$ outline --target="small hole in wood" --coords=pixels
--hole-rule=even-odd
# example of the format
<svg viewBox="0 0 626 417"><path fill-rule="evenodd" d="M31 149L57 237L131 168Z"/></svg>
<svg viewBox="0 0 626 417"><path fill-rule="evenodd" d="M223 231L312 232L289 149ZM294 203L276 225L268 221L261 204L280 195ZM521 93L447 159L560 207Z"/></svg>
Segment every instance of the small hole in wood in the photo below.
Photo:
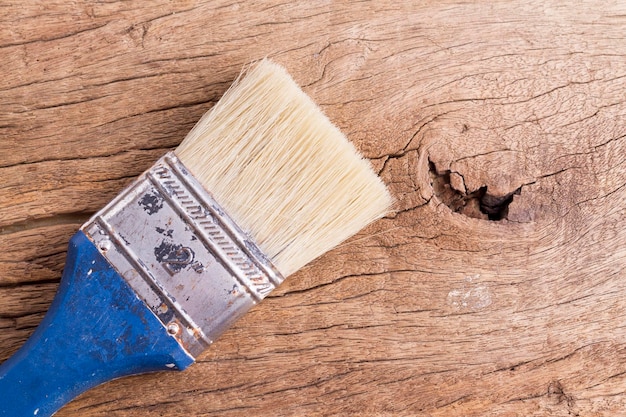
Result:
<svg viewBox="0 0 626 417"><path fill-rule="evenodd" d="M462 178L461 174L452 172L448 170L442 172L438 172L433 162L429 161L429 168L432 185L434 192L438 199L449 207L454 212L459 213L474 218L493 221L499 221L507 218L509 205L513 201L514 195L519 195L521 192L521 186L513 192L504 196L496 196L489 194L487 186L480 187L478 190L468 192L458 190L465 188L460 186L453 187L451 183L452 179L451 176L456 175Z"/></svg>

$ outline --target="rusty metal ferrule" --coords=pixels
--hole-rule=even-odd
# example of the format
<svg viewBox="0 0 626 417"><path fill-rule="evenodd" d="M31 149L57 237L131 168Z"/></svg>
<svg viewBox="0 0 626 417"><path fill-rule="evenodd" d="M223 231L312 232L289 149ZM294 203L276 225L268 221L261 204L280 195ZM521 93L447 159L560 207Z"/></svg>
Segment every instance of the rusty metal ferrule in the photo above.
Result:
<svg viewBox="0 0 626 417"><path fill-rule="evenodd" d="M164 325L164 329L176 338L189 354L195 358L235 321L282 282L284 279L249 236L242 231L184 166L172 151L144 173L104 208L80 228Z"/></svg>

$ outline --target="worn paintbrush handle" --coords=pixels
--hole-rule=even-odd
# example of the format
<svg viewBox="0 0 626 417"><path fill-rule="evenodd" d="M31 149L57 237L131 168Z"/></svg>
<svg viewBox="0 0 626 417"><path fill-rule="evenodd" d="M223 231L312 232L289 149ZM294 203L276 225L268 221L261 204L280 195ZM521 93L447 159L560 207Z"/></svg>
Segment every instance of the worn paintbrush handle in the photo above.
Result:
<svg viewBox="0 0 626 417"><path fill-rule="evenodd" d="M48 417L81 393L109 380L129 375L164 370L182 370L192 363L193 359L168 332L162 323L111 266L94 245L82 232L78 232L70 242L67 260L61 284L51 307L41 324L21 349L0 367L0 416L15 417L29 416Z"/></svg>

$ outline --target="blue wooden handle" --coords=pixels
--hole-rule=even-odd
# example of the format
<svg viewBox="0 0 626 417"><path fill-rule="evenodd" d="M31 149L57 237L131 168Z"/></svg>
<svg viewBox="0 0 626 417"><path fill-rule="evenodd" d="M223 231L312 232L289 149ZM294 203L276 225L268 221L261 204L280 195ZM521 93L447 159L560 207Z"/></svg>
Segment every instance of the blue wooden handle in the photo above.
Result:
<svg viewBox="0 0 626 417"><path fill-rule="evenodd" d="M134 374L173 369L183 370L193 362L193 358L185 352L175 339L169 335L163 325L112 267L82 232L78 232L71 240L64 272L58 292L45 318L32 336L16 354L0 366L0 416L15 417L49 417L64 405L86 390L112 379Z"/></svg>

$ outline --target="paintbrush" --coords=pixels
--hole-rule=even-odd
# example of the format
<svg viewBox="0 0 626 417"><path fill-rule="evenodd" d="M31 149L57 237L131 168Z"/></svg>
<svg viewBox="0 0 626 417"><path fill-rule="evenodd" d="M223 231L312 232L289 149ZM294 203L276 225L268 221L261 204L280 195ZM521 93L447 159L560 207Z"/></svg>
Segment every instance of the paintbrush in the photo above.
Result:
<svg viewBox="0 0 626 417"><path fill-rule="evenodd" d="M155 371L185 369L238 318L267 295L288 276L386 213L392 200L384 184L346 138L280 66L265 59L249 68L202 118L175 151L165 155L90 220L71 238L66 263L58 292L45 318L20 350L0 367L0 416L50 416L82 392L114 378Z"/></svg>

